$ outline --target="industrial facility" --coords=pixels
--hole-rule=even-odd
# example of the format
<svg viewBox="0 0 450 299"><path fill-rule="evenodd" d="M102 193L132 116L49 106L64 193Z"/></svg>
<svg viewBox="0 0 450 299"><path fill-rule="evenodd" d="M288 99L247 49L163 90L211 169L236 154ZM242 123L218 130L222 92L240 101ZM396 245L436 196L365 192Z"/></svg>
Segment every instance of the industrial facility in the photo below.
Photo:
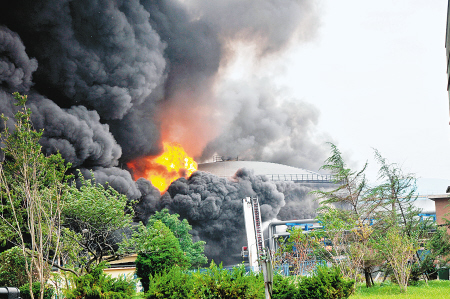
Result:
<svg viewBox="0 0 450 299"><path fill-rule="evenodd" d="M303 184L310 183L324 183L328 184L333 183L331 175L321 174L308 170L276 163L253 161L223 161L215 159L217 162L199 164L197 170L211 173L219 177L231 178L240 169L244 168L253 170L254 175L263 175L272 181L290 181L290 182Z"/></svg>

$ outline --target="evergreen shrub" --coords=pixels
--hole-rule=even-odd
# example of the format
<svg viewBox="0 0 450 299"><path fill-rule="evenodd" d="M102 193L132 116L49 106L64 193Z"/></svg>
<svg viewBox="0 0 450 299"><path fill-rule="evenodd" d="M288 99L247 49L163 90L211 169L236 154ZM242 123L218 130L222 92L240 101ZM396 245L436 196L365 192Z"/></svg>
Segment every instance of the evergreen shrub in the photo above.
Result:
<svg viewBox="0 0 450 299"><path fill-rule="evenodd" d="M353 293L355 281L344 279L338 267L332 267L330 268L322 266L318 266L314 274L309 277L302 277L298 285L298 294L296 298L301 299L329 299L348 298Z"/></svg>
<svg viewBox="0 0 450 299"><path fill-rule="evenodd" d="M92 272L79 277L75 278L75 289L67 291L65 295L66 299L124 299L131 298L135 293L135 283L129 279L125 278L113 278L109 275L105 274L102 270L106 267L105 263L101 263L94 268Z"/></svg>
<svg viewBox="0 0 450 299"><path fill-rule="evenodd" d="M273 282L272 299L289 299L296 298L298 291L295 283L292 277L285 277L279 274L275 274Z"/></svg>
<svg viewBox="0 0 450 299"><path fill-rule="evenodd" d="M231 270L225 269L220 265L218 266L211 262L211 266L205 272L187 272L179 267L173 267L168 271L150 277L149 289L146 293L146 299L167 298L175 299L194 298L219 298L236 299L240 298L255 299L264 297L264 284L262 279L262 275L256 275L252 273L246 273L244 266L236 267Z"/></svg>
<svg viewBox="0 0 450 299"><path fill-rule="evenodd" d="M168 271L150 276L150 282L148 291L145 298L150 299L164 298L179 299L189 298L193 288L194 280L192 274L187 273L177 266L175 266Z"/></svg>
<svg viewBox="0 0 450 299"><path fill-rule="evenodd" d="M25 284L19 288L21 297L23 299L31 299L31 297L29 289L29 283ZM35 299L36 298L40 298L40 289L41 285L40 282L34 282L32 285L32 291ZM44 299L52 299L54 294L54 290L52 286L46 285L44 291Z"/></svg>

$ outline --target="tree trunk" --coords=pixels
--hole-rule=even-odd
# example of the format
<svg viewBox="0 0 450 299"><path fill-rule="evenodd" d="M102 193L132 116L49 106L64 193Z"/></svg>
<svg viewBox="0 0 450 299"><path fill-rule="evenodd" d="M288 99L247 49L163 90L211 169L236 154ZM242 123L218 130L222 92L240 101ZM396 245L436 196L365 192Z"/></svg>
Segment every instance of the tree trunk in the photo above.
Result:
<svg viewBox="0 0 450 299"><path fill-rule="evenodd" d="M371 273L370 268L364 268L364 272L366 284L367 289L368 288L373 286L373 285L371 277Z"/></svg>

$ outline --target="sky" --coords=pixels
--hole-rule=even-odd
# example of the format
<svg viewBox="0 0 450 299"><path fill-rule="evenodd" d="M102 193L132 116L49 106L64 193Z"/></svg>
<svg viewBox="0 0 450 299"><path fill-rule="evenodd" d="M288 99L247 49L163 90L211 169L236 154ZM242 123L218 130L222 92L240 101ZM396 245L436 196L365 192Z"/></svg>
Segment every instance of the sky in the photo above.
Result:
<svg viewBox="0 0 450 299"><path fill-rule="evenodd" d="M389 162L398 164L405 172L414 173L419 179L419 193L444 193L450 182L450 146L449 103L447 90L445 36L448 1L444 0L387 0L371 1L349 0L323 0L318 2L318 8L321 16L318 30L309 42L295 43L282 55L263 66L266 72L271 72L276 83L297 99L314 105L320 112L318 130L325 140L335 143L353 167L361 168L367 160L369 164L367 174L370 180L376 180L377 174L376 163L373 159L373 148L377 149Z"/></svg>

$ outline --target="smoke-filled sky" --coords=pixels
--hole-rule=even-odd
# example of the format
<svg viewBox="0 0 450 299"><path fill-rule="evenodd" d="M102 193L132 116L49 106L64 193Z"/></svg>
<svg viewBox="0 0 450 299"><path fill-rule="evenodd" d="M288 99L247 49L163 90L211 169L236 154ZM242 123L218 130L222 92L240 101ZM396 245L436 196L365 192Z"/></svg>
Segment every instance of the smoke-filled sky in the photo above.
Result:
<svg viewBox="0 0 450 299"><path fill-rule="evenodd" d="M313 104L300 100L276 85L274 75L258 73L258 66L279 57L293 44L306 43L316 38L320 22L320 11L313 0L236 0L220 1L198 0L183 1L175 0L156 1L146 0L46 0L42 1L20 0L0 6L0 111L10 118L14 113L12 93L17 91L28 96L34 127L44 130L41 142L45 154L60 152L64 159L89 178L92 170L98 183L108 182L111 186L139 203L136 209L136 220L145 221L157 209L166 207L190 221L196 237L205 241L207 257L225 260L229 250L238 254L240 246L245 245L242 209L242 197L259 196L263 220L313 217L318 204L306 193L313 189L289 184L276 184L243 168L231 182L200 171L190 178L177 180L163 196L145 179L134 180L126 167L127 163L139 158L160 153L163 141L178 142L200 162L209 160L214 155L237 156L241 159L277 162L315 170L319 168L326 156L325 140L318 131L319 109ZM235 77L235 67L242 49L249 49L249 60L255 75L244 79ZM6 125L13 128L13 118Z"/></svg>
<svg viewBox="0 0 450 299"><path fill-rule="evenodd" d="M188 180L180 179L161 197L145 178L134 182L125 164L140 157L160 154L162 141L177 141L200 162L209 160L215 154L243 159L276 162L317 171L330 151L325 141L335 142L357 166L372 156L371 147L378 148L389 160L403 164L419 176L449 178L448 102L446 91L444 40L446 1L401 1L225 0L221 1L199 0L76 0L19 0L2 5L0 12L0 112L12 117L14 109L11 93L17 91L28 95L34 126L45 131L41 143L46 154L58 152L87 176L92 169L98 182L107 182L130 198L139 200L138 218L145 221L155 209L167 208L182 215L192 223L196 237L207 241L208 257L221 257L224 250L238 251L243 237L241 197L259 195L263 220L313 217L317 204L306 195L310 188L285 184L275 184L242 169L231 182L200 172Z"/></svg>

